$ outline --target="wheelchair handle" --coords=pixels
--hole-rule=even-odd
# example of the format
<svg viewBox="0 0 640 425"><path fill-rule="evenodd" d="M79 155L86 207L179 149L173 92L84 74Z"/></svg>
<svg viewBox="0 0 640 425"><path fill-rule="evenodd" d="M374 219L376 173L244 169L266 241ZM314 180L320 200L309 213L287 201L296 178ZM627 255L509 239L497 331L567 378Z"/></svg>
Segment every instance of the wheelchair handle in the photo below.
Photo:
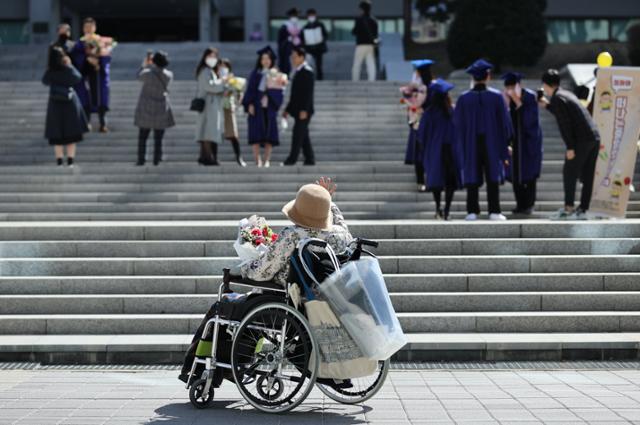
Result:
<svg viewBox="0 0 640 425"><path fill-rule="evenodd" d="M359 238L358 241L358 245L361 246L369 246L375 248L377 248L379 245L380 244L376 241L371 240L362 238Z"/></svg>

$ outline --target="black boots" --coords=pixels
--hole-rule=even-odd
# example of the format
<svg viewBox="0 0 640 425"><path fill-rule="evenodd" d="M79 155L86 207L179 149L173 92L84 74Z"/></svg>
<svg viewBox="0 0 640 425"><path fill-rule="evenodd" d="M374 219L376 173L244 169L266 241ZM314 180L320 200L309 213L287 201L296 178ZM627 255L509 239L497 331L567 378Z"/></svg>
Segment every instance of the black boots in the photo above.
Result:
<svg viewBox="0 0 640 425"><path fill-rule="evenodd" d="M235 155L236 161L241 167L245 167L246 163L243 159L241 155L239 141L236 139L232 139L230 140Z"/></svg>
<svg viewBox="0 0 640 425"><path fill-rule="evenodd" d="M200 141L200 156L197 163L207 166L215 166L219 165L217 158L217 144L214 142Z"/></svg>

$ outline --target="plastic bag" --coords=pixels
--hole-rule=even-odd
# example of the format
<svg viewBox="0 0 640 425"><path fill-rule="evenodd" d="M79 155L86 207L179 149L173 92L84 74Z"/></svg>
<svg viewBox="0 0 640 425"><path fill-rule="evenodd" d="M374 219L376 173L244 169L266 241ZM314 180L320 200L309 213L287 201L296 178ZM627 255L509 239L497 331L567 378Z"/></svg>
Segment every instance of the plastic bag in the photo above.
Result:
<svg viewBox="0 0 640 425"><path fill-rule="evenodd" d="M372 257L362 257L360 260L349 262L340 270L332 274L319 285L319 291L329 304L344 327L351 336L366 357L373 360L386 360L403 347L407 343L407 339L403 332L390 299L378 261Z"/></svg>

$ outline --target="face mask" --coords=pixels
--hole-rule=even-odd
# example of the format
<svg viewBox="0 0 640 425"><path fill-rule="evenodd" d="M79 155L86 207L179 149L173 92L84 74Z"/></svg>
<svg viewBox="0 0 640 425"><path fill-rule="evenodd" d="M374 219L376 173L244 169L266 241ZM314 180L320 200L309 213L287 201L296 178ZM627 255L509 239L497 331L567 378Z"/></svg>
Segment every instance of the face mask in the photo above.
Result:
<svg viewBox="0 0 640 425"><path fill-rule="evenodd" d="M295 23L294 24L298 22L298 18L296 17L291 17L290 19L291 23Z"/></svg>
<svg viewBox="0 0 640 425"><path fill-rule="evenodd" d="M316 16L309 16L308 19L309 22L312 23L316 22L316 18L317 20Z"/></svg>
<svg viewBox="0 0 640 425"><path fill-rule="evenodd" d="M205 62L208 67L213 68L217 65L218 61L218 59L214 57L207 57L205 61Z"/></svg>
<svg viewBox="0 0 640 425"><path fill-rule="evenodd" d="M227 77L229 73L229 72L228 68L219 68L219 73L220 77Z"/></svg>
<svg viewBox="0 0 640 425"><path fill-rule="evenodd" d="M66 42L70 38L68 34L59 34L58 38L60 42Z"/></svg>

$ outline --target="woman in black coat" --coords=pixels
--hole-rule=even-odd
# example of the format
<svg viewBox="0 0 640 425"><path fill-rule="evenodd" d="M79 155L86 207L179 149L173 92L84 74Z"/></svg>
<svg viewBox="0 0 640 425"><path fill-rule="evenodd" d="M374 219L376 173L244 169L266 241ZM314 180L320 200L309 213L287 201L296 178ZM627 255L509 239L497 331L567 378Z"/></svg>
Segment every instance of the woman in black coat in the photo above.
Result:
<svg viewBox="0 0 640 425"><path fill-rule="evenodd" d="M48 67L42 79L43 84L50 87L45 129L45 138L49 139L49 144L53 145L58 167L63 165L64 150L66 145L67 162L69 166L73 166L76 148L76 143L83 139L83 134L89 131L87 119L73 86L79 83L82 78L81 74L74 68L68 55L59 46L52 46L49 50Z"/></svg>

